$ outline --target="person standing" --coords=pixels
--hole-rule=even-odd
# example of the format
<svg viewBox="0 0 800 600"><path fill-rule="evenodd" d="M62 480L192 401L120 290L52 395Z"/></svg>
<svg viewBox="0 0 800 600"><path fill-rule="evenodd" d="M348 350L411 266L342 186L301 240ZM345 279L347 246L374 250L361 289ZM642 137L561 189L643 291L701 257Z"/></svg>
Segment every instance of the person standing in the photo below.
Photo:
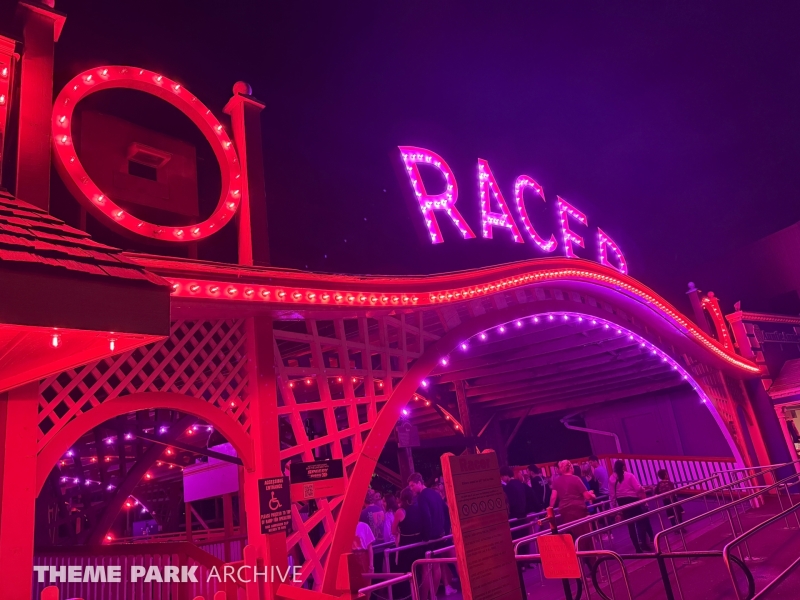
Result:
<svg viewBox="0 0 800 600"><path fill-rule="evenodd" d="M422 537L423 541L434 541L444 537L445 518L444 514L447 508L438 492L426 486L420 473L412 473L408 480L408 486L414 494L415 500L420 507L423 521ZM423 581L420 592L422 599L429 596L429 585L432 585L433 595L438 590L441 579L441 567L438 563L428 567L432 575L423 574ZM431 544L426 548L430 550L438 548L442 544Z"/></svg>
<svg viewBox="0 0 800 600"><path fill-rule="evenodd" d="M608 496L609 492L609 473L605 466L602 465L597 456L591 455L589 458L589 463L593 470L593 474L599 485L599 495Z"/></svg>
<svg viewBox="0 0 800 600"><path fill-rule="evenodd" d="M669 475L666 469L660 469L657 473L659 480L654 489L654 494L659 495L664 494L675 489L674 483L669 479ZM666 511L672 527L683 522L683 507L678 505ZM665 507L677 501L676 494L663 497L662 502Z"/></svg>
<svg viewBox="0 0 800 600"><path fill-rule="evenodd" d="M520 481L514 477L514 472L510 467L506 466L500 469L500 475L507 502L509 518L514 519L519 519L523 518L527 515L525 489L526 486Z"/></svg>
<svg viewBox="0 0 800 600"><path fill-rule="evenodd" d="M633 474L627 471L624 461L618 459L614 464L614 471L609 480L609 488L611 500L621 507L629 505L645 498L646 494L644 489ZM653 552L653 548L648 540L648 529L653 530L649 525L649 518L645 517L628 524L628 531L636 553ZM643 503L623 510L622 518L626 520L642 515L646 512Z"/></svg>
<svg viewBox="0 0 800 600"><path fill-rule="evenodd" d="M377 544L384 543L384 532L385 510L381 494L377 490L369 489L366 496L365 506L360 515L360 522L366 523L371 529Z"/></svg>
<svg viewBox="0 0 800 600"><path fill-rule="evenodd" d="M393 529L395 514L399 507L397 499L394 494L387 494L384 498L384 507L385 511L384 524L384 537L383 535L384 542L395 542L396 540L393 533Z"/></svg>
<svg viewBox="0 0 800 600"><path fill-rule="evenodd" d="M541 512L546 508L549 502L551 493L551 489L549 484L542 474L541 468L534 464L529 465L530 481L530 487L532 494L531 508L529 508L529 512Z"/></svg>
<svg viewBox="0 0 800 600"><path fill-rule="evenodd" d="M352 546L352 554L356 557L359 571L356 575L361 576L363 586L367 586L372 584L371 580L363 576L364 573L374 573L374 567L373 544L375 540L372 530L366 523L359 521L356 528L356 531ZM367 594L365 600L369 600L369 594Z"/></svg>
<svg viewBox="0 0 800 600"><path fill-rule="evenodd" d="M416 503L414 494L410 487L405 487L400 494L400 506L395 513L392 532L397 541L397 548L422 542L423 528L422 508ZM391 571L399 573L409 573L413 562L424 557L425 553L424 547L419 547L400 550L397 554L397 564ZM399 597L406 597L410 595L410 587L407 581L397 585Z"/></svg>
<svg viewBox="0 0 800 600"><path fill-rule="evenodd" d="M587 503L594 501L595 497L594 493L587 489L582 479L574 474L574 468L569 460L562 460L557 464L560 475L553 483L549 507L554 508L558 506L561 517L561 523L565 524L582 519L588 516ZM591 531L591 524L587 522L567 530L575 539ZM591 540L584 540L579 550L590 550Z"/></svg>

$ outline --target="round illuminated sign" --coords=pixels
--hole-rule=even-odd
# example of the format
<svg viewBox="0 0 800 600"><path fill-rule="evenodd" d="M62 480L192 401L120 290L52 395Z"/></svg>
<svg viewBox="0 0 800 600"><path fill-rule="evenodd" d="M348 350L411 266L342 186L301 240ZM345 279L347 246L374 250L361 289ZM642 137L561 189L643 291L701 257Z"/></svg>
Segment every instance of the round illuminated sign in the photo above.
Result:
<svg viewBox="0 0 800 600"><path fill-rule="evenodd" d="M206 106L180 84L157 73L143 69L121 66L107 66L84 71L71 80L62 90L55 101L52 119L52 128L57 170L71 191L82 204L96 216L104 218L117 227L142 236L169 242L196 241L210 236L232 220L241 200L241 179L240 167L233 144L223 127ZM113 88L122 88L143 91L164 100L179 109L199 128L210 144L220 165L221 177L221 194L218 204L210 217L200 223L183 226L164 226L147 222L122 209L97 186L84 169L75 151L71 127L74 110L79 101L91 94Z"/></svg>

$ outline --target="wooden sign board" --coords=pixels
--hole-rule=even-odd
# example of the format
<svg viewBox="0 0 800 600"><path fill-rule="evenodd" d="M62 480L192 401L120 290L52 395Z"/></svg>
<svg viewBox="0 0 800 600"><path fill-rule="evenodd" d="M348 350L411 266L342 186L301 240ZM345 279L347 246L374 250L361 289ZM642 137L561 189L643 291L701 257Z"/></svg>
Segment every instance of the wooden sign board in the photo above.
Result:
<svg viewBox="0 0 800 600"><path fill-rule="evenodd" d="M418 447L421 445L418 428L408 423L402 423L397 426L398 444L399 447Z"/></svg>
<svg viewBox="0 0 800 600"><path fill-rule="evenodd" d="M464 600L522 600L523 594L517 568L508 518L505 494L501 486L497 456L492 450L479 454L457 456L447 452L441 458L442 466L459 572Z"/></svg>
<svg viewBox="0 0 800 600"><path fill-rule="evenodd" d="M291 491L291 500L295 502L344 494L345 486L343 462L340 458L331 460L302 463L291 463L290 467Z"/></svg>
<svg viewBox="0 0 800 600"><path fill-rule="evenodd" d="M276 477L274 478L258 479L261 532L263 535L286 532L291 521L291 508L288 477Z"/></svg>
<svg viewBox="0 0 800 600"><path fill-rule="evenodd" d="M537 541L545 578L556 579L581 579L581 571L573 539L570 534L557 534L539 537Z"/></svg>

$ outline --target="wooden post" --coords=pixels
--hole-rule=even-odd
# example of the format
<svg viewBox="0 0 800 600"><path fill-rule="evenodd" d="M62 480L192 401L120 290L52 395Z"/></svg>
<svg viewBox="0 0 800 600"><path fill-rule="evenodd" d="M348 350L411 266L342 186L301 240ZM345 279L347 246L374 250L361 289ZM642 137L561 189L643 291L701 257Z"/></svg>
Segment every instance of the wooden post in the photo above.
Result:
<svg viewBox="0 0 800 600"><path fill-rule="evenodd" d="M39 391L39 384L37 380L0 395L0 565L3 565L2 596L9 598L29 598L31 593L31 575L33 571L33 556L36 491L36 475Z"/></svg>
<svg viewBox="0 0 800 600"><path fill-rule="evenodd" d="M248 365L250 385L248 391L250 399L251 436L253 440L255 464L255 470L245 472L245 506L247 513L247 527L248 543L261 564L286 569L288 565L285 533L265 535L261 533L258 479L283 476L280 460L278 405L274 357L273 325L271 317L251 317L246 320ZM277 584L263 585L264 600L274 600Z"/></svg>
<svg viewBox="0 0 800 600"><path fill-rule="evenodd" d="M458 380L454 382L456 394L459 413L459 417L462 427L464 435L467 439L471 439L473 436L469 411L464 380ZM468 445L466 450L470 453L473 453L476 449L472 446Z"/></svg>
<svg viewBox="0 0 800 600"><path fill-rule="evenodd" d="M191 503L186 501L185 506L185 512L186 534L187 542L192 543L193 537Z"/></svg>
<svg viewBox="0 0 800 600"><path fill-rule="evenodd" d="M222 496L223 510L223 524L226 541L224 547L224 559L226 563L231 561L231 546L233 534L233 510L232 493L227 493Z"/></svg>
<svg viewBox="0 0 800 600"><path fill-rule="evenodd" d="M236 147L242 175L242 192L238 218L239 226L239 264L269 266L269 244L267 224L267 213L260 115L265 106L253 97L251 87L244 82L237 82L233 89L234 95L223 110L230 115Z"/></svg>
<svg viewBox="0 0 800 600"><path fill-rule="evenodd" d="M22 2L17 6L23 21L23 43L24 48L21 65L16 191L17 197L44 210L49 210L51 156L51 126L53 95L53 75L54 49L66 17L47 7L45 2Z"/></svg>

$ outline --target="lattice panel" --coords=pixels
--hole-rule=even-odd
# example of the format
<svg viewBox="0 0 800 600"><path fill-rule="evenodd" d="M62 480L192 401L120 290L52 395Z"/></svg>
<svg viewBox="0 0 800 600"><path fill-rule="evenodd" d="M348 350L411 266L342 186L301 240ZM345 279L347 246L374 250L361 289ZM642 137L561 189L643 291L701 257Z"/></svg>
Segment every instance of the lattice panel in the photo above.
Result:
<svg viewBox="0 0 800 600"><path fill-rule="evenodd" d="M63 427L72 419L113 398L139 392L172 392L205 400L231 416L247 431L249 427L249 407L245 350L245 329L243 320L219 320L215 321L177 321L172 323L169 337L159 342L57 374L42 381L40 385L39 444L40 449Z"/></svg>
<svg viewBox="0 0 800 600"><path fill-rule="evenodd" d="M440 337L425 330L422 312L389 317L294 321L276 321L274 334L281 428L281 459L286 462L290 460L311 461L322 458L343 458L347 477L361 452L362 444L393 388L428 344ZM303 564L303 577L313 577L315 589L321 586L324 568L342 496L316 501L316 510L293 504L293 530L287 541L289 554L297 564Z"/></svg>

